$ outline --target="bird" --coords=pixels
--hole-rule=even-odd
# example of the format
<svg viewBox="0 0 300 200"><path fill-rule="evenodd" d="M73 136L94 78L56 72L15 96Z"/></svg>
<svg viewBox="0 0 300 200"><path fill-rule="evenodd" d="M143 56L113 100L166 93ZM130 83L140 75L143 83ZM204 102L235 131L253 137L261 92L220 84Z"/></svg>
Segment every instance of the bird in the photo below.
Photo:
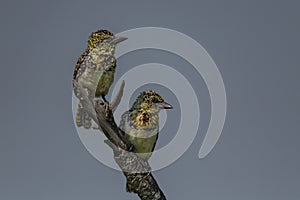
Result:
<svg viewBox="0 0 300 200"><path fill-rule="evenodd" d="M173 109L172 105L164 101L164 100L158 93L153 90L146 90L141 93L137 98L130 109L122 114L119 127L124 133L125 138L132 144L134 149L138 156L144 160L144 161L148 161L151 156L157 142L159 133L159 111L162 109Z"/></svg>
<svg viewBox="0 0 300 200"><path fill-rule="evenodd" d="M92 126L91 116L84 107L82 102L80 100L83 97L80 94L78 87L87 91L87 95L89 100L93 100L98 98L102 98L107 104L108 102L105 97L108 93L109 89L112 84L114 80L114 75L116 67L116 59L114 56L115 49L117 44L127 39L126 37L115 36L114 34L107 30L102 29L95 32L91 33L88 40L88 44L86 49L80 56L77 61L73 75L73 86L74 92L76 96L79 100L76 116L76 125L79 127L83 126L84 128L88 129Z"/></svg>

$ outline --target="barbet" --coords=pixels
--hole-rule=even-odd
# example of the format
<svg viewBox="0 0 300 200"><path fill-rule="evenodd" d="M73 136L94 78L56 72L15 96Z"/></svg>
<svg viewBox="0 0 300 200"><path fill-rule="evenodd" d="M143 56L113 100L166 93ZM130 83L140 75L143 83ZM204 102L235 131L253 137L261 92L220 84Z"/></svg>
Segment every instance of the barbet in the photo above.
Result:
<svg viewBox="0 0 300 200"><path fill-rule="evenodd" d="M125 112L122 116L119 128L125 133L125 137L134 147L135 151L139 157L145 160L149 159L155 147L159 132L159 111L162 109L171 109L172 107L170 104L166 103L162 97L153 90L148 90L141 93L137 98L130 110Z"/></svg>
<svg viewBox="0 0 300 200"><path fill-rule="evenodd" d="M76 64L73 76L73 86L76 97L80 100L81 98L78 88L84 89L87 93L88 98L92 101L94 98L98 98L102 97L105 102L107 102L105 97L108 92L110 87L114 80L114 74L116 66L116 59L114 56L115 48L118 43L123 41L128 38L122 37L118 37L114 35L110 32L106 30L100 30L95 32L94 32L89 36L88 45L85 51L79 58ZM83 104L79 101L78 107L76 115L76 123L78 127L82 126L88 130L92 124L91 117L88 113L83 106Z"/></svg>

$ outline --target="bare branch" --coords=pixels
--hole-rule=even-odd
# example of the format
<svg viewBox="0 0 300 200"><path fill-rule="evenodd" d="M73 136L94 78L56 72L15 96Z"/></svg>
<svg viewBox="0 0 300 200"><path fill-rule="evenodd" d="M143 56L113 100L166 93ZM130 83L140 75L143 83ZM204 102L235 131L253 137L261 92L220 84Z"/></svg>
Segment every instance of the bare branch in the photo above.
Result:
<svg viewBox="0 0 300 200"><path fill-rule="evenodd" d="M125 83L124 79L121 84L120 88L117 94L112 102L110 106L110 108L112 111L114 113L120 102L122 98L125 84Z"/></svg>
<svg viewBox="0 0 300 200"><path fill-rule="evenodd" d="M155 179L150 171L149 165L142 160L134 153L123 150L117 147L108 140L104 141L113 149L114 153L114 158L116 162L122 170L125 176L127 181L126 186L127 192L131 192L135 193L139 196L141 200L166 200L165 196L159 187Z"/></svg>
<svg viewBox="0 0 300 200"><path fill-rule="evenodd" d="M147 161L145 161L136 155L133 148L126 140L123 136L122 131L117 127L111 110L107 110L103 103L104 102L95 101L95 108L99 122L99 124L105 134L109 140L104 141L114 150L114 158L116 162L122 170L127 180L127 184L126 187L128 192L132 192L137 194L142 200L165 200L166 198L163 193L160 189L156 181L151 173L151 169Z"/></svg>
<svg viewBox="0 0 300 200"><path fill-rule="evenodd" d="M100 100L97 100L94 102L95 106L95 110L97 114L97 117L98 123L101 128L103 132L106 136L112 143L125 150L130 150L131 146L129 142L127 142L120 130L117 126L113 117L112 111L109 109L108 105Z"/></svg>
<svg viewBox="0 0 300 200"><path fill-rule="evenodd" d="M73 82L74 88L78 94L77 96L82 104L85 110L91 115L92 119L96 122L108 139L104 142L107 144L113 149L114 154L114 158L116 162L122 170L127 180L126 188L128 192L132 192L137 194L141 200L165 200L166 198L163 193L160 189L156 181L151 173L151 168L148 163L136 155L133 147L126 139L123 132L118 127L115 122L113 115L113 111L117 108L121 100L123 93L125 82L123 81L118 92L118 93L110 106L100 100L95 100L93 103L88 97L87 91L82 88L81 89L75 81Z"/></svg>

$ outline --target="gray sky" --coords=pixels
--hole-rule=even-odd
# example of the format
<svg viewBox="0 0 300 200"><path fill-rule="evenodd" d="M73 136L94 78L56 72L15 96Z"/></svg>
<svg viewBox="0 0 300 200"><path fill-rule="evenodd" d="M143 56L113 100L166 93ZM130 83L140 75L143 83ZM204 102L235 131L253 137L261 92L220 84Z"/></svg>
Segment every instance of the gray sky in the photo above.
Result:
<svg viewBox="0 0 300 200"><path fill-rule="evenodd" d="M1 44L2 70L0 74L1 100L0 178L0 199L11 200L19 199L30 200L70 199L74 200L89 199L138 199L133 195L125 192L125 181L122 174L105 166L92 157L80 141L73 122L71 102L72 89L71 82L73 70L77 59L84 49L89 33L100 28L108 29L116 33L137 27L154 26L169 28L182 32L199 42L208 52L216 63L222 75L227 94L228 109L226 122L221 138L211 153L203 160L198 160L198 152L210 119L210 104L208 91L202 79L195 74L186 61L175 55L162 51L150 50L136 51L122 57L117 61L123 66L117 68L116 79L135 65L151 62L163 63L173 67L189 77L198 92L197 96L201 103L201 116L200 129L196 138L192 145L182 157L170 166L154 173L162 189L168 198L173 200L188 198L195 199L266 200L299 199L300 172L299 143L299 68L299 3L292 1L263 0L245 1L183 1L146 2L134 1L59 1L28 1L10 1L2 2L0 17L2 28L0 40ZM167 121L158 144L158 149L171 140L179 122ZM166 99L174 97L167 89L154 85L140 88L156 87L166 95ZM179 104L173 99L174 105Z"/></svg>

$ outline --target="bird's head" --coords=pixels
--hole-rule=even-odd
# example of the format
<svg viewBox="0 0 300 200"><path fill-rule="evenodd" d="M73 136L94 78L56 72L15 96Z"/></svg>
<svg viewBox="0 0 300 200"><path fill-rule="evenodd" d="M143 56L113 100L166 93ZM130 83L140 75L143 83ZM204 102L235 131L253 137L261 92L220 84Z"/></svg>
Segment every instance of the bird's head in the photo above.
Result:
<svg viewBox="0 0 300 200"><path fill-rule="evenodd" d="M105 55L111 55L114 53L115 47L117 44L127 39L126 37L122 37L116 36L114 34L107 30L99 30L97 31L92 33L89 37L88 44L88 48L90 51L97 47L99 47L102 54L103 53Z"/></svg>
<svg viewBox="0 0 300 200"><path fill-rule="evenodd" d="M172 106L166 102L164 100L159 94L152 90L149 90L142 92L137 98L132 107L131 110L136 110L149 112L151 114L156 114L162 109L172 109Z"/></svg>
<svg viewBox="0 0 300 200"><path fill-rule="evenodd" d="M152 124L153 125L157 124L158 122L158 114L161 109L171 109L172 107L171 105L164 101L164 100L159 94L152 90L149 90L142 92L137 98L132 107L130 110L130 117L133 122L137 125L139 126L143 126L147 127Z"/></svg>

